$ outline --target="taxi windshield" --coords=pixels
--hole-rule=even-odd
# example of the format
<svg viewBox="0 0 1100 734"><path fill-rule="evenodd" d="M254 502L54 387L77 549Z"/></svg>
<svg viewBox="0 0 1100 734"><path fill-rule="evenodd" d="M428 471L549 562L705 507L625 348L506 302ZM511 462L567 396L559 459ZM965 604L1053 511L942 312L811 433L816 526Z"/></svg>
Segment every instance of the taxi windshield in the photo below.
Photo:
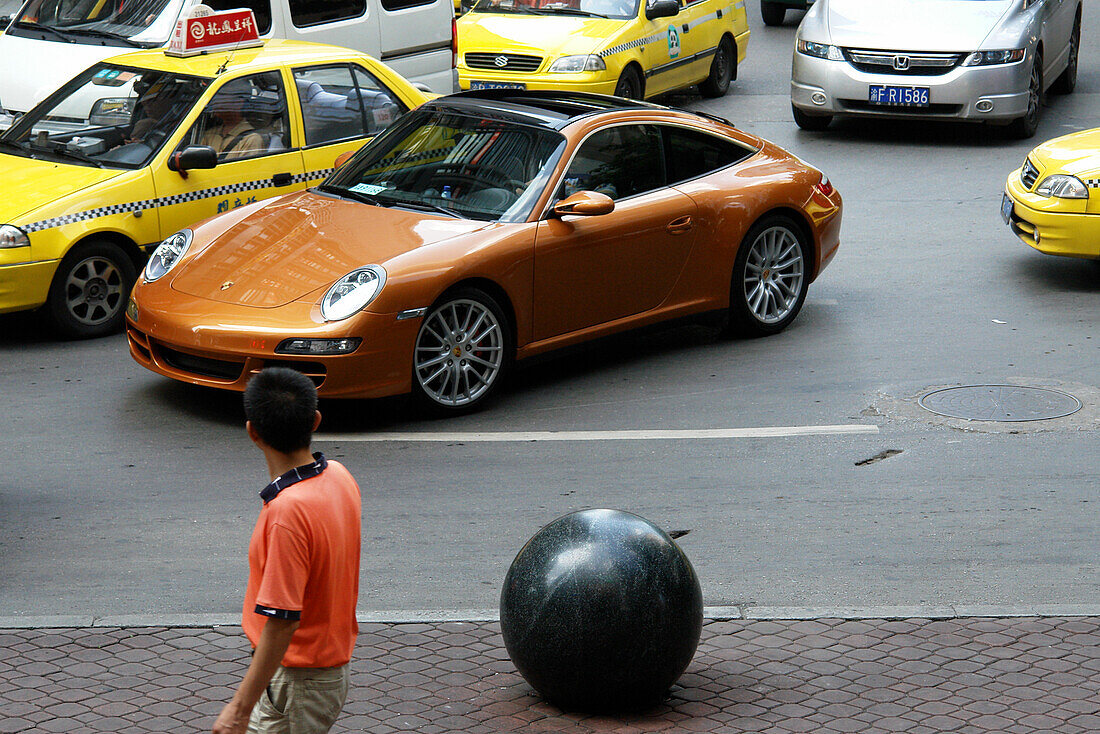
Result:
<svg viewBox="0 0 1100 734"><path fill-rule="evenodd" d="M507 221L525 221L545 187L565 147L565 138L556 132L531 125L472 116L448 110L416 110L369 143L354 158L338 170L320 187L321 191L379 206L395 206L429 211L462 218Z"/></svg>
<svg viewBox="0 0 1100 734"><path fill-rule="evenodd" d="M472 9L477 12L543 15L567 15L621 19L635 18L638 13L638 0L477 0Z"/></svg>
<svg viewBox="0 0 1100 734"><path fill-rule="evenodd" d="M106 168L139 168L145 165L161 148L206 89L210 80L163 72L99 64L82 73L29 112L0 136L0 153Z"/></svg>

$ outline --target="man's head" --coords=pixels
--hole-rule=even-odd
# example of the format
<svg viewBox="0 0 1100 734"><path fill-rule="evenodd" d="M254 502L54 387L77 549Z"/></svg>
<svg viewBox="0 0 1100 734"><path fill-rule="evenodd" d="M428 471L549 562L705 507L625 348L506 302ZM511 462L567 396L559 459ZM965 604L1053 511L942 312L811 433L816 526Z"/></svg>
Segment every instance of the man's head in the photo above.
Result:
<svg viewBox="0 0 1100 734"><path fill-rule="evenodd" d="M244 393L244 408L250 434L274 450L286 454L309 448L313 431L319 423L320 415L317 410L317 395L315 387L310 379L295 370L278 367L271 367L261 371L250 380Z"/></svg>

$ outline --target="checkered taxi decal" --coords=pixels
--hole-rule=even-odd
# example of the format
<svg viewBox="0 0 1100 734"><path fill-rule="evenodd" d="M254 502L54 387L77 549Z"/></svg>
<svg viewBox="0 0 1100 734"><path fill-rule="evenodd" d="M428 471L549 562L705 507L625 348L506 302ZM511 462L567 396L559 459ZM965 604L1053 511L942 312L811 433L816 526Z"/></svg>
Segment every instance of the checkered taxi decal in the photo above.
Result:
<svg viewBox="0 0 1100 734"><path fill-rule="evenodd" d="M166 197L110 205L40 221L20 227L27 234L35 232L101 217L156 208L248 191L276 187L272 178L237 183L189 192ZM280 186L278 188L325 178L335 169L329 168L293 175L288 183Z"/></svg>
<svg viewBox="0 0 1100 734"><path fill-rule="evenodd" d="M1087 187L1094 188L1100 188L1100 178L1095 179L1086 179L1084 182Z"/></svg>
<svg viewBox="0 0 1100 734"><path fill-rule="evenodd" d="M615 54L641 47L656 42L666 43L668 39L668 31L661 32L612 46L597 53L601 58L606 58ZM683 32L687 32L703 23L723 18L724 13L745 7L744 0L742 0L732 5L718 9L714 12L701 17L690 23L679 26Z"/></svg>

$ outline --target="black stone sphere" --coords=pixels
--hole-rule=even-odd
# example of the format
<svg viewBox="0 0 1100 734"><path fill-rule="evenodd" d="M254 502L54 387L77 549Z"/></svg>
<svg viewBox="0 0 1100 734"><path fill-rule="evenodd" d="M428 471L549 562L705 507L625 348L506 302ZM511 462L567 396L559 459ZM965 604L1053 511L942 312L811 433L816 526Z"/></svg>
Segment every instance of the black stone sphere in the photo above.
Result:
<svg viewBox="0 0 1100 734"><path fill-rule="evenodd" d="M589 711L635 710L658 703L691 661L699 640L702 624L702 597L698 579L686 555L666 533L642 517L618 510L594 509L570 513L541 528L522 548L508 570L501 595L500 616L503 637L509 656L525 680L549 701L566 710Z"/></svg>

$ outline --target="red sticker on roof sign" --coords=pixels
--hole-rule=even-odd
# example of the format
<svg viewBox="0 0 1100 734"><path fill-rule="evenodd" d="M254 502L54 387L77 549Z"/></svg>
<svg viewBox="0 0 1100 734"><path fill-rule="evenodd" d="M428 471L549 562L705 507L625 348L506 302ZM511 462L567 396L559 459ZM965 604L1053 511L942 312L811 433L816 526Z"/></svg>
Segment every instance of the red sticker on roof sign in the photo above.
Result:
<svg viewBox="0 0 1100 734"><path fill-rule="evenodd" d="M193 14L192 17L182 18L178 21L166 52L168 55L185 57L215 51L249 47L262 45L253 11L249 9L236 9L204 15Z"/></svg>

